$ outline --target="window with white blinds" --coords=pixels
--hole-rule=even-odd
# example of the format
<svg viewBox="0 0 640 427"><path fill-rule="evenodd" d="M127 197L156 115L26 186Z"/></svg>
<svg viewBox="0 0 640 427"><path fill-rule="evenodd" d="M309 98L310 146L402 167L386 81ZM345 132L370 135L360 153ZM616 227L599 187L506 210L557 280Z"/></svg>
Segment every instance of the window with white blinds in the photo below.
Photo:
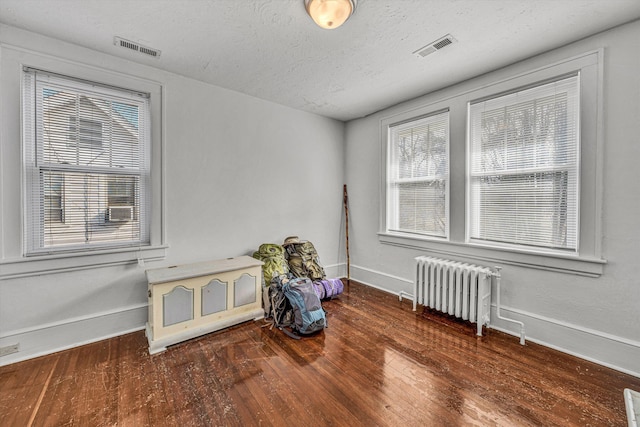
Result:
<svg viewBox="0 0 640 427"><path fill-rule="evenodd" d="M578 248L578 238L580 123L579 76L576 75L506 95L469 103L468 209L467 216L468 240L500 245L512 245L576 252Z"/></svg>
<svg viewBox="0 0 640 427"><path fill-rule="evenodd" d="M124 246L136 246L149 243L150 141L149 98L147 94L105 86L26 68L23 74L23 127L25 174L25 246L27 254L33 254Z"/></svg>
<svg viewBox="0 0 640 427"><path fill-rule="evenodd" d="M444 111L414 120L389 126L387 165L387 231L416 234L444 238L448 237L449 225L448 219L449 143L449 111Z"/></svg>

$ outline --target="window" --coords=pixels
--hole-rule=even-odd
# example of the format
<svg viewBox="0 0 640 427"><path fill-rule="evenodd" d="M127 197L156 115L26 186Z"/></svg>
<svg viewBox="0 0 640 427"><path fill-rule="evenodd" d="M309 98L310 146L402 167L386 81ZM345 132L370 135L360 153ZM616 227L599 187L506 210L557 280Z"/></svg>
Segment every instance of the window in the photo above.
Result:
<svg viewBox="0 0 640 427"><path fill-rule="evenodd" d="M513 245L537 249L578 252L579 162L579 76L575 75L567 78L479 102L471 102L469 108L468 210L467 215L468 239L472 241L496 245Z"/></svg>
<svg viewBox="0 0 640 427"><path fill-rule="evenodd" d="M149 243L148 195L150 184L149 166L151 147L149 125L149 95L78 80L31 69L24 69L23 108L26 191L25 245L27 254L34 254L127 246L138 246Z"/></svg>
<svg viewBox="0 0 640 427"><path fill-rule="evenodd" d="M54 174L48 174L43 181L44 190L44 211L45 221L52 223L60 223L64 222L64 210L63 206L64 194L64 176L61 174Z"/></svg>
<svg viewBox="0 0 640 427"><path fill-rule="evenodd" d="M109 179L107 187L107 200L108 210L107 219L112 222L133 220L137 217L136 201L136 195L139 185L137 179L130 177L115 177Z"/></svg>
<svg viewBox="0 0 640 427"><path fill-rule="evenodd" d="M387 177L387 231L422 235L443 238L448 237L448 187L449 112L445 111L402 123L389 126Z"/></svg>
<svg viewBox="0 0 640 427"><path fill-rule="evenodd" d="M79 142L81 144L102 144L102 122L95 120L90 120L82 118L78 118L77 116L69 116L69 140L73 142Z"/></svg>
<svg viewBox="0 0 640 427"><path fill-rule="evenodd" d="M135 199L136 189L138 186L136 178L126 177L113 177L108 182L108 206L135 206Z"/></svg>
<svg viewBox="0 0 640 427"><path fill-rule="evenodd" d="M603 145L603 50L596 50L550 64L541 58L464 82L394 107L380 117L380 167L383 172L379 176L379 217L378 240L384 244L402 247L452 259L462 258L484 263L506 264L599 277L607 263L602 257ZM393 128L411 127L421 118L432 117L443 111L448 111L447 139L446 218L448 231L445 238L404 227L398 226L399 190L393 193L394 179L391 142Z"/></svg>

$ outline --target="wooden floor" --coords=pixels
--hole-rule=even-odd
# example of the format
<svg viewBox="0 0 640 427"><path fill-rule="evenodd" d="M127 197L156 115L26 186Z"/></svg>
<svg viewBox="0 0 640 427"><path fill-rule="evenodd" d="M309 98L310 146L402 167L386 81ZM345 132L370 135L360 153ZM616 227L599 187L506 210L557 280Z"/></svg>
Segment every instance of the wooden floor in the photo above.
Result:
<svg viewBox="0 0 640 427"><path fill-rule="evenodd" d="M399 302L397 297L352 282L339 298L323 304L328 313L329 327L322 334L296 341L279 331L261 327L262 322L250 322L171 347L166 352L149 356L143 331L0 368L0 426L11 426L327 426L623 426L627 425L622 391L626 387L640 389L639 379L530 343L520 347L518 339L489 329L482 339L475 336L473 327L430 313L412 313L410 301Z"/></svg>

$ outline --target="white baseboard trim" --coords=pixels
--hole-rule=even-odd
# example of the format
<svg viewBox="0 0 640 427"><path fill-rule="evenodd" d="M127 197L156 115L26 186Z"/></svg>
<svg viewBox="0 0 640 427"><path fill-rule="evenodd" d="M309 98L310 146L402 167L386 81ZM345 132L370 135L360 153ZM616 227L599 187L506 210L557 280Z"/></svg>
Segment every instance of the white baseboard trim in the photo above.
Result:
<svg viewBox="0 0 640 427"><path fill-rule="evenodd" d="M525 325L526 340L608 367L639 378L638 363L640 359L640 342L567 322L508 307L502 306L501 311L502 315L512 319L522 321ZM489 327L512 335L519 336L519 330L514 326L497 318L495 304L492 308L491 323Z"/></svg>
<svg viewBox="0 0 640 427"><path fill-rule="evenodd" d="M551 318L501 305L501 315L521 321L525 324L526 341L530 341L627 374L640 378L637 361L640 360L640 342ZM371 287L397 295L401 292L411 292L413 287L413 281L367 268L351 265L352 279ZM495 312L496 308L493 304L490 327L514 336L519 336L520 331L516 325L498 319Z"/></svg>
<svg viewBox="0 0 640 427"><path fill-rule="evenodd" d="M346 277L346 263L336 263L338 264L324 265L323 268L327 277L332 278L342 277Z"/></svg>
<svg viewBox="0 0 640 427"><path fill-rule="evenodd" d="M136 331L143 330L148 317L147 303L142 303L119 309L111 310L17 330L10 331L0 336L0 347L17 343L21 346L19 352L0 357L1 366L49 354ZM510 318L522 321L525 325L526 339L557 350L640 378L637 363L640 358L640 342L513 308L502 306L501 313ZM395 295L412 290L413 281L360 266L351 265L351 278L366 285ZM499 320L495 314L495 306L492 306L492 321L489 327L518 337L519 333L513 325ZM326 267L328 277L338 277L339 270L345 264L337 264Z"/></svg>
<svg viewBox="0 0 640 427"><path fill-rule="evenodd" d="M148 317L147 303L114 310L64 320L8 332L0 338L0 347L13 344L19 344L19 352L0 357L0 366L11 364L75 347L141 330L143 330Z"/></svg>
<svg viewBox="0 0 640 427"><path fill-rule="evenodd" d="M352 279L366 285L398 296L402 292L412 292L413 288L413 281L403 278L385 273L375 270L355 265L351 265ZM376 285L379 283L384 283L384 285Z"/></svg>
<svg viewBox="0 0 640 427"><path fill-rule="evenodd" d="M46 329L53 328L94 319L104 317L115 315L129 311L143 309L147 310L148 304L146 303L139 304L133 305L124 308L114 309L88 315L71 318L55 322L48 323L32 327L15 330L0 335L0 340L17 335L21 335Z"/></svg>
<svg viewBox="0 0 640 427"><path fill-rule="evenodd" d="M9 331L3 331L0 337L0 347L19 343L19 352L0 357L0 366L11 364L102 340L145 329L145 325L148 319L148 303L142 303L125 307L91 314ZM343 271L346 267L345 262L324 266L327 277L344 277Z"/></svg>

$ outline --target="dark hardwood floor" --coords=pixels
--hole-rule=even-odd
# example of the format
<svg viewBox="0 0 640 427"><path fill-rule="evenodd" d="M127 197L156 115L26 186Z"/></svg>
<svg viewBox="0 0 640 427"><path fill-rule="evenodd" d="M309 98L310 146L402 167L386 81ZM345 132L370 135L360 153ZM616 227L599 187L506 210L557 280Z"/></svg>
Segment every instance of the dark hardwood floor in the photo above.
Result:
<svg viewBox="0 0 640 427"><path fill-rule="evenodd" d="M411 301L399 302L395 296L352 282L338 299L324 302L330 326L322 334L296 341L277 330L261 327L262 322L250 322L173 346L165 352L150 357L143 332L134 333L0 368L0 426L21 426L323 426L626 426L623 388L640 389L640 379L531 343L521 347L517 338L489 329L483 338L476 337L472 326L431 313L417 314L411 311Z"/></svg>

